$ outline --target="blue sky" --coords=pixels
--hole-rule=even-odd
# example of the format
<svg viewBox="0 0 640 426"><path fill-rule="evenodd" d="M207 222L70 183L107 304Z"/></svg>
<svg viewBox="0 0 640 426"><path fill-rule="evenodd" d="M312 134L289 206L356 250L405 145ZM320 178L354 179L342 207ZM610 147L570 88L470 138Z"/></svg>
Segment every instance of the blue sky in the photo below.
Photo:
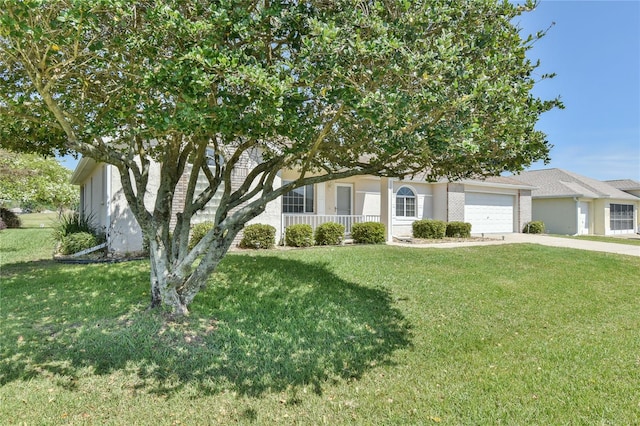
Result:
<svg viewBox="0 0 640 426"><path fill-rule="evenodd" d="M640 0L618 1L577 1L541 0L535 11L524 14L515 21L522 29L523 36L546 29L554 23L545 37L536 42L529 55L532 60L540 59L539 74L556 72L557 77L542 81L534 88L534 95L548 99L560 96L567 109L554 110L543 115L536 128L548 134L549 142L553 145L550 164L535 163L530 169L561 168L599 180L631 178L640 181ZM62 164L73 169L78 161L66 157Z"/></svg>
<svg viewBox="0 0 640 426"><path fill-rule="evenodd" d="M535 163L530 169L560 168L600 180L632 178L640 182L640 1L573 1L541 0L536 10L515 19L525 35L546 29L555 22L545 37L538 41L529 53L530 59L540 59L539 74L556 72L556 77L539 83L534 89L534 94L545 99L560 96L567 109L550 111L542 116L537 127L548 135L549 142L555 146L551 152L551 162L547 165Z"/></svg>

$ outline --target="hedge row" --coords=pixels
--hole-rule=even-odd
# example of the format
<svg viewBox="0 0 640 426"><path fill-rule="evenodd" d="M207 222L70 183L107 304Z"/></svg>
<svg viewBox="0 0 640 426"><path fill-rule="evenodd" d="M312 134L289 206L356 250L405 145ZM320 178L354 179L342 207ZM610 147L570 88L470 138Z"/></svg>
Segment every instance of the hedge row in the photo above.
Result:
<svg viewBox="0 0 640 426"><path fill-rule="evenodd" d="M469 223L456 221L447 223L440 220L425 219L414 221L412 227L413 235L415 238L426 239L441 239L445 237L469 238L471 234L471 224Z"/></svg>
<svg viewBox="0 0 640 426"><path fill-rule="evenodd" d="M345 226L334 222L327 222L317 227L314 233L312 225L301 224L293 225L286 227L284 238L285 244L291 247L309 247L313 245L323 246L343 244ZM275 243L275 229L272 225L254 224L245 227L243 236L239 246L243 248L257 249L274 247ZM351 235L355 244L382 244L386 241L385 236L385 228L383 224L376 222L353 223L351 230ZM190 246L194 246L210 228L202 224L194 227L192 231Z"/></svg>
<svg viewBox="0 0 640 426"><path fill-rule="evenodd" d="M312 227L306 224L298 224L287 227L285 231L285 242L287 246L296 247L308 247L312 245L337 245L341 244L344 238L345 228L343 225L332 222L328 222L318 226L314 233ZM364 222L352 224L351 235L355 243L362 244L380 244L385 242L385 228L383 224L375 222Z"/></svg>

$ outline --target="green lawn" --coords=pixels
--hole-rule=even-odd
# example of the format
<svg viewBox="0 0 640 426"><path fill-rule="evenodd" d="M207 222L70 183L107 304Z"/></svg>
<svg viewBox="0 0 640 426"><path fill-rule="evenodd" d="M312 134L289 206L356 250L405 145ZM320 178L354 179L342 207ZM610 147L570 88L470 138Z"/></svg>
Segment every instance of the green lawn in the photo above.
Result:
<svg viewBox="0 0 640 426"><path fill-rule="evenodd" d="M21 228L51 228L55 222L58 218L58 214L56 211L52 213L36 213L20 214L19 217L21 221Z"/></svg>
<svg viewBox="0 0 640 426"><path fill-rule="evenodd" d="M148 266L146 262L88 265L62 265L44 259L22 262L16 239L40 240L40 245L52 244L40 234L23 234L24 230L10 230L0 233L2 257L0 292L0 423L5 424L426 424L635 424L640 416L640 258L532 245L508 245L450 249L420 249L378 246L345 247L229 254L205 292L197 297L188 320L168 322L162 314L145 311L148 294ZM5 247L12 247L11 261L5 261Z"/></svg>
<svg viewBox="0 0 640 426"><path fill-rule="evenodd" d="M586 235L575 236L561 235L552 235L559 237L577 239L602 242L623 244L640 246L640 235L636 235L630 236L608 236Z"/></svg>

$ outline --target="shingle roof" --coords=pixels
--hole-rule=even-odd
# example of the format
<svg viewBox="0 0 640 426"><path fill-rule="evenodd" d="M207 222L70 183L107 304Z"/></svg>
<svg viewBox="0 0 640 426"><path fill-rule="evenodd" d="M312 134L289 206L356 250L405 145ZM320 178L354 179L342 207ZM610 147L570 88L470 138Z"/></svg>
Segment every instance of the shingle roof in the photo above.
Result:
<svg viewBox="0 0 640 426"><path fill-rule="evenodd" d="M619 180L609 180L603 181L606 183L618 189L623 191L634 190L640 190L640 182L630 179L623 179Z"/></svg>
<svg viewBox="0 0 640 426"><path fill-rule="evenodd" d="M537 187L532 192L532 198L563 198L567 197L600 198L629 199L638 200L634 196L620 190L607 183L586 177L575 173L560 169L555 168L533 171L527 171L517 175L511 176L510 178Z"/></svg>

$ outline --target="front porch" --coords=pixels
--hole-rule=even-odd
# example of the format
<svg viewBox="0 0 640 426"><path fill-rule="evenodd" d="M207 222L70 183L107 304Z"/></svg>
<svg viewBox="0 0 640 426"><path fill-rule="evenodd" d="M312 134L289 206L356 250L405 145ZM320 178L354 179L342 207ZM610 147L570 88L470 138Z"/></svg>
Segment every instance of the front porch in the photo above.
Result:
<svg viewBox="0 0 640 426"><path fill-rule="evenodd" d="M349 236L351 233L351 228L354 223L371 222L381 222L381 215L326 215L304 214L288 214L282 214L282 227L280 235L284 235L287 227L296 224L307 224L311 226L314 232L318 226L328 222L334 222L343 225L345 228L345 236Z"/></svg>

